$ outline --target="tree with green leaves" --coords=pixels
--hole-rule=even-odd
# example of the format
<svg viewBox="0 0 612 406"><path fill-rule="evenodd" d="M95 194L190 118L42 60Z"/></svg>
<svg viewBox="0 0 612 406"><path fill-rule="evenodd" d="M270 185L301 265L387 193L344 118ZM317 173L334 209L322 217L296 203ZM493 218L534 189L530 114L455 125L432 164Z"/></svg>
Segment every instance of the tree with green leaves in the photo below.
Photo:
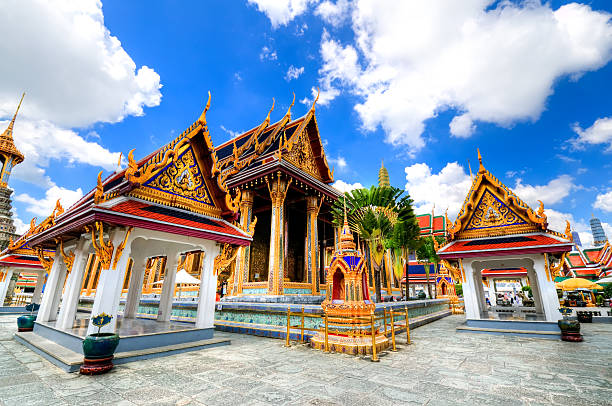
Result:
<svg viewBox="0 0 612 406"><path fill-rule="evenodd" d="M343 224L344 203L346 205L347 217L349 225L352 231L357 234L364 243L366 258L371 259L376 293L376 301L381 302L381 269L383 264L385 253L388 249L406 250L416 246L419 230L412 207L412 201L407 193L403 189L387 186L377 187L373 186L369 189L358 189L345 193L344 198L336 201L332 209L335 225L339 227Z"/></svg>

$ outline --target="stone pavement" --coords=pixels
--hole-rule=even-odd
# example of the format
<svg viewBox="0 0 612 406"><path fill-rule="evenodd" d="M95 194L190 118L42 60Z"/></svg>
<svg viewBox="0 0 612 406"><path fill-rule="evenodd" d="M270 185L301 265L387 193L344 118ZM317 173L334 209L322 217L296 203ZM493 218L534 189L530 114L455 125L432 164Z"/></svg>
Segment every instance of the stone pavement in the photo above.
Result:
<svg viewBox="0 0 612 406"><path fill-rule="evenodd" d="M327 355L300 345L284 348L281 340L224 333L216 334L232 338L232 345L121 365L107 375L91 377L65 373L11 339L16 327L16 316L0 316L0 403L4 405L106 404L231 405L401 405L410 404L433 405L520 405L554 404L567 405L610 405L612 400L612 324L584 324L585 342L576 344L557 341L456 332L454 328L464 320L463 316L451 316L412 331L413 346L402 345L397 353L383 353L379 363L372 363L368 359L337 354ZM405 343L404 333L397 340Z"/></svg>

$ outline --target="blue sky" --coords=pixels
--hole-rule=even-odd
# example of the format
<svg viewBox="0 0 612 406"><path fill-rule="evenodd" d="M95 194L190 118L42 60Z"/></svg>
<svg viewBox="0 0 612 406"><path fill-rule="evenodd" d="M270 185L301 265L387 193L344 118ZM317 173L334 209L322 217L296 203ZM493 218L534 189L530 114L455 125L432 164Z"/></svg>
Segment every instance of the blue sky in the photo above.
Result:
<svg viewBox="0 0 612 406"><path fill-rule="evenodd" d="M135 157L141 157L172 139L199 116L210 89L213 101L207 118L215 145L259 124L276 98L272 120L281 119L296 92L295 118L307 112L317 86L321 90L316 116L326 152L340 185L373 185L383 158L393 185L408 188L419 211L442 213L448 208L453 219L470 185L467 161L477 171L476 148L480 148L486 168L531 204L543 199L552 225L561 229L568 218L583 240L589 240L588 220L593 212L612 234L612 98L612 27L610 2L527 1L503 2L488 0L395 2L383 0L330 1L310 0L155 1L141 2L83 0L76 5L60 0L51 6L32 0L8 0L6 11L0 17L0 35L15 40L0 43L6 67L0 68L0 118L10 118L22 90L28 92L13 135L27 160L15 169L11 180L18 226L37 215L40 221L60 197L65 206L93 187L98 171L113 172L120 154L136 148Z"/></svg>

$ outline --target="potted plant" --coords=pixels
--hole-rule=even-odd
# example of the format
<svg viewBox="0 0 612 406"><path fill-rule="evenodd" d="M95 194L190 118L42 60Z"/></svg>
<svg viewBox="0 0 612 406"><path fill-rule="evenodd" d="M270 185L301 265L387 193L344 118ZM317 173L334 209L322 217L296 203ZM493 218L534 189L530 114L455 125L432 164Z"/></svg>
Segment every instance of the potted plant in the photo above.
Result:
<svg viewBox="0 0 612 406"><path fill-rule="evenodd" d="M100 329L104 326L110 323L113 317L104 313L91 318L92 324L98 328L98 333L91 334L86 337L83 342L84 363L80 369L80 374L92 375L105 373L113 368L112 360L114 356L114 352L118 345L119 341L119 336L115 333L101 333Z"/></svg>
<svg viewBox="0 0 612 406"><path fill-rule="evenodd" d="M39 309L40 305L35 303L31 303L25 306L26 311L28 311L31 313L28 315L24 315L20 316L17 320L18 330L20 332L32 331L34 326L34 322L36 317L33 313Z"/></svg>
<svg viewBox="0 0 612 406"><path fill-rule="evenodd" d="M578 342L584 341L580 332L580 323L576 320L569 319L568 316L572 313L572 309L567 307L562 307L558 310L563 314L563 319L558 321L558 325L561 331L561 338L563 341Z"/></svg>

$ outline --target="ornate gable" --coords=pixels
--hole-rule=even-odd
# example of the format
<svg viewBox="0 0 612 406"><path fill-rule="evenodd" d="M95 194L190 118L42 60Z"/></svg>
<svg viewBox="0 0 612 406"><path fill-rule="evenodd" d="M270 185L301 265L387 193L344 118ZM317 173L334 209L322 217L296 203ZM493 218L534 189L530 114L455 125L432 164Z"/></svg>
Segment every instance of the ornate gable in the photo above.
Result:
<svg viewBox="0 0 612 406"><path fill-rule="evenodd" d="M182 153L175 161L167 166L155 176L146 182L143 186L186 198L198 203L214 207L214 204L207 184L197 163L191 147Z"/></svg>
<svg viewBox="0 0 612 406"><path fill-rule="evenodd" d="M449 240L497 236L542 231L553 232L547 229L547 220L542 202L536 213L523 201L482 166L482 159L479 152L480 168L455 222L451 223L447 218Z"/></svg>
<svg viewBox="0 0 612 406"><path fill-rule="evenodd" d="M294 165L298 168L306 172L319 180L323 180L316 161L306 130L302 130L300 134L296 135L297 138L293 144L288 143L286 152L282 154L282 159L286 160Z"/></svg>

